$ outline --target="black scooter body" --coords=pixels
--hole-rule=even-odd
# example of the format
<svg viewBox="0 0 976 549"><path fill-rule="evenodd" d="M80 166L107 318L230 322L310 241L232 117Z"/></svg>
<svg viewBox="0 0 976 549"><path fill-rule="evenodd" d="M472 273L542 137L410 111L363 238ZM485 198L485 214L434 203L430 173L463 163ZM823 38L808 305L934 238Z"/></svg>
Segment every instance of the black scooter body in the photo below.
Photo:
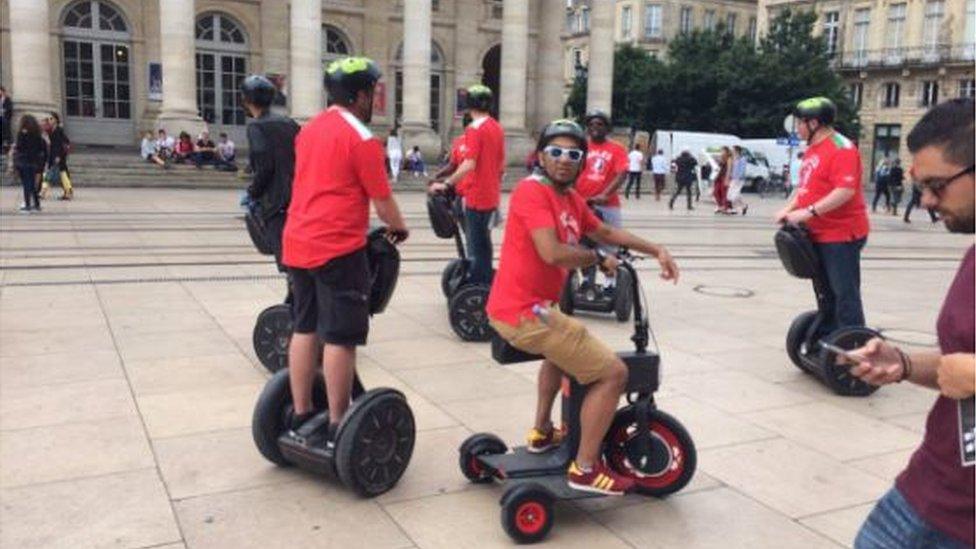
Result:
<svg viewBox="0 0 976 549"><path fill-rule="evenodd" d="M774 239L778 254L787 272L798 278L811 280L817 304L817 310L804 312L795 319L788 330L786 341L787 352L793 363L804 372L814 376L838 395L847 396L868 396L879 388L864 382L850 374L848 365L839 363L835 353L822 348L820 341L829 343L846 350L858 348L874 337L881 337L879 332L867 327L844 327L824 335L822 327L828 322L827 311L832 308L832 296L826 276L815 248L805 227L785 224L776 232Z"/></svg>

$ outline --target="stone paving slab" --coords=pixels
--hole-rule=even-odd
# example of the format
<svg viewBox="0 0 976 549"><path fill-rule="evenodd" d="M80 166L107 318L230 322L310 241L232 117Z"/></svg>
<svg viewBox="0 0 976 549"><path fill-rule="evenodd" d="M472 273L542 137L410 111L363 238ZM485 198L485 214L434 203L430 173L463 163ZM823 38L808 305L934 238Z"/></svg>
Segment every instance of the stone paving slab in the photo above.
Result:
<svg viewBox="0 0 976 549"><path fill-rule="evenodd" d="M360 354L358 370L367 386L392 386L404 392L414 412L418 433L413 462L399 486L375 500L361 500L332 481L266 463L254 447L249 428L254 402L267 376L250 347L256 314L282 299L286 286L270 261L254 252L245 232L235 190L79 189L74 202L48 202L42 215L9 215L20 196L13 187L0 191L0 547L238 548L243 547L510 547L498 520L501 487L469 485L457 469L457 445L472 432L492 431L514 445L522 440L534 414L537 362L499 367L484 344L461 343L451 331L439 283L442 266L455 254L452 241L437 240L429 229L421 194L398 195L413 232L402 250L401 280L387 312L373 319L369 343ZM849 547L862 520L903 467L920 438L934 392L906 385L887 387L864 399L840 398L790 364L782 347L787 326L797 314L815 305L809 282L789 278L774 255L770 217L780 203L748 197L753 203L748 218L715 217L704 203L694 212L668 211L665 204L646 199L625 203L625 222L637 233L669 245L683 270L678 286L659 282L653 262L639 263L663 368L658 405L686 425L699 450L699 471L684 491L662 500L631 496L560 504L549 544L560 547ZM861 268L868 322L923 346L931 343L938 306L969 240L923 222L907 226L895 218L877 215ZM616 348L629 348L630 326L600 315L580 316L592 332ZM750 297L729 297L740 288Z"/></svg>

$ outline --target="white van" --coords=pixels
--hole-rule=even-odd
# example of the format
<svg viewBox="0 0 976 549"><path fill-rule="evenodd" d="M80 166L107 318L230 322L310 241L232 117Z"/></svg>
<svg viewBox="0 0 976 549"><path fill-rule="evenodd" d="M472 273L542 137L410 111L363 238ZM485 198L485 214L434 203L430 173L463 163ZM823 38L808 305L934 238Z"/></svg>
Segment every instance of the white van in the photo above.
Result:
<svg viewBox="0 0 976 549"><path fill-rule="evenodd" d="M713 181L718 172L717 160L720 154L721 148L725 146L732 147L737 145L743 148L744 155L747 161L746 170L746 189L752 188L758 180L768 181L770 177L770 168L762 159L756 157L748 147L743 145L743 140L733 134L658 130L653 135L650 143L652 154L656 154L657 150L663 150L665 155L672 160L678 156L685 149L689 150L698 160L700 164L706 161L711 164L712 170L709 179Z"/></svg>

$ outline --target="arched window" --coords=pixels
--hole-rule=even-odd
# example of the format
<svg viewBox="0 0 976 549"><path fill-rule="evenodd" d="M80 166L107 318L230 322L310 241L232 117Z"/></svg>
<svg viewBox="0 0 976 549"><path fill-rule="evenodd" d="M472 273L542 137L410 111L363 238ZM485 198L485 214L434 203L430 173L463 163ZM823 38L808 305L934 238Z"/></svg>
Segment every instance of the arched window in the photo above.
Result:
<svg viewBox="0 0 976 549"><path fill-rule="evenodd" d="M118 8L104 0L82 0L69 5L62 14L62 60L65 122L79 142L110 143L120 140L129 141L131 129L130 50L131 36L126 19Z"/></svg>
<svg viewBox="0 0 976 549"><path fill-rule="evenodd" d="M444 56L442 51L435 41L431 41L430 68L430 119L431 125L435 132L441 128L441 103L443 96L442 88L445 78ZM403 44L401 43L396 51L394 63L395 69L395 115L397 120L401 120L403 109L403 81L402 64Z"/></svg>
<svg viewBox="0 0 976 549"><path fill-rule="evenodd" d="M242 26L228 15L218 12L207 12L197 18L195 27L196 47L196 75L197 101L199 115L209 124L216 127L211 131L227 131L232 126L244 127L246 116L240 105L238 89L241 82L247 75L247 63L248 41Z"/></svg>
<svg viewBox="0 0 976 549"><path fill-rule="evenodd" d="M323 25L322 36L323 65L335 59L353 54L353 50L351 43L343 32L337 28L330 25Z"/></svg>

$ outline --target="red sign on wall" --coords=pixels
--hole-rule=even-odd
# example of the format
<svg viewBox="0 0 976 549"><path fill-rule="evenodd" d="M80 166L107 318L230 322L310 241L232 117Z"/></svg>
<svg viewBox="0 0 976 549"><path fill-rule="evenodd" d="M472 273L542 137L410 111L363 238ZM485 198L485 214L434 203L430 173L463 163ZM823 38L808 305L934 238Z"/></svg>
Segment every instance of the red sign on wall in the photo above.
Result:
<svg viewBox="0 0 976 549"><path fill-rule="evenodd" d="M387 112L386 105L387 105L386 86L384 82L378 82L375 87L373 97L373 114L381 116L385 116Z"/></svg>

